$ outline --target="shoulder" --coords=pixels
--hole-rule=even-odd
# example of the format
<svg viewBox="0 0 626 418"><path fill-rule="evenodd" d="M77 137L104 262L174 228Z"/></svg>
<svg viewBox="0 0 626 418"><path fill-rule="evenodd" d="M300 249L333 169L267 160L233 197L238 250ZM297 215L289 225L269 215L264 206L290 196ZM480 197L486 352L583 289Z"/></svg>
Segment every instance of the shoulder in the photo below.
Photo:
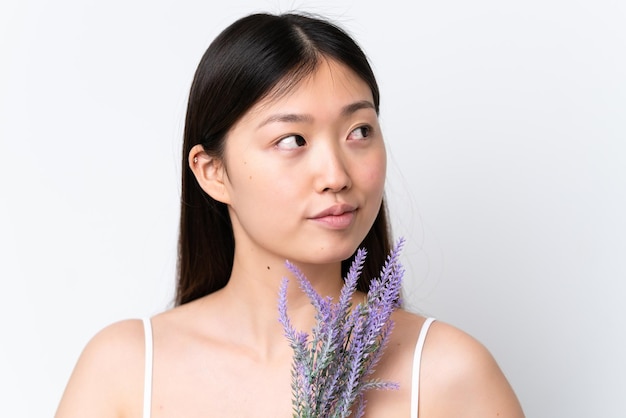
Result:
<svg viewBox="0 0 626 418"><path fill-rule="evenodd" d="M111 325L98 332L86 345L74 369L64 393L56 415L57 418L85 416L125 416L128 412L141 406L136 404L143 390L144 352L144 328L141 320L125 320Z"/></svg>
<svg viewBox="0 0 626 418"><path fill-rule="evenodd" d="M424 418L463 417L503 417L519 418L524 416L516 396L497 363L485 346L468 334L457 328L439 320L435 320L428 329L421 355L421 366L419 372L420 388L419 416ZM427 318L399 309L393 314L394 327L388 350L390 363L384 363L385 376L392 376L409 387L413 369L413 361L418 338ZM404 397L408 397L407 390Z"/></svg>
<svg viewBox="0 0 626 418"><path fill-rule="evenodd" d="M459 329L440 321L435 321L430 328L422 355L420 411L420 416L431 417L462 417L466 416L497 417L524 417L520 405L512 389L492 355L479 341Z"/></svg>

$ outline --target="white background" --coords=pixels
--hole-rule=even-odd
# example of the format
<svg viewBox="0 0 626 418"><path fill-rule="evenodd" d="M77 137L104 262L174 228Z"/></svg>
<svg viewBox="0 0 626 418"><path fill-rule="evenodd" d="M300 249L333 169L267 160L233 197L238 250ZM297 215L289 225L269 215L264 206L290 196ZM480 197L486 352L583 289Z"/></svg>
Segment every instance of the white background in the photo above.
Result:
<svg viewBox="0 0 626 418"><path fill-rule="evenodd" d="M390 154L388 194L396 235L408 238L406 298L410 306L461 327L481 340L495 355L515 389L529 417L626 417L626 284L626 3L620 0L442 1L431 2L231 0L224 2L161 0L148 1L4 0L0 7L0 415L15 417L52 416L75 361L88 339L103 326L122 318L147 316L168 308L172 299L178 215L180 152L186 97L195 67L212 38L235 19L254 11L284 11L294 8L321 13L337 21L358 39L372 60L382 91L381 119Z"/></svg>

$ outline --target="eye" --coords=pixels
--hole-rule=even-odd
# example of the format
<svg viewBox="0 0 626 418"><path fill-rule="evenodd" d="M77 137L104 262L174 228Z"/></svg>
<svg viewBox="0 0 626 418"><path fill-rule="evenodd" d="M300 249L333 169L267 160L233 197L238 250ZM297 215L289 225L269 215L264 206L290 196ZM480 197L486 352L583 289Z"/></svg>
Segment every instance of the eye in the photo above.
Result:
<svg viewBox="0 0 626 418"><path fill-rule="evenodd" d="M370 135L371 131L371 127L366 125L358 127L357 128L351 131L349 135L349 139L356 140L362 140L366 138Z"/></svg>
<svg viewBox="0 0 626 418"><path fill-rule="evenodd" d="M280 149L296 149L302 147L306 145L306 140L302 136L298 135L290 135L281 139L276 143L276 147Z"/></svg>

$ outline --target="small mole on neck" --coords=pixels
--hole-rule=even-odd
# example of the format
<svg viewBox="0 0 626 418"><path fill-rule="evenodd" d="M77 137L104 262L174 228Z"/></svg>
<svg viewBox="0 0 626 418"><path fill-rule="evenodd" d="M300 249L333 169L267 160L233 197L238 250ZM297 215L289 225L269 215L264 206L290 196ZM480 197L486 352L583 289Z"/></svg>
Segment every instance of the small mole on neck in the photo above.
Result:
<svg viewBox="0 0 626 418"><path fill-rule="evenodd" d="M270 266L267 266L267 269L270 270Z"/></svg>

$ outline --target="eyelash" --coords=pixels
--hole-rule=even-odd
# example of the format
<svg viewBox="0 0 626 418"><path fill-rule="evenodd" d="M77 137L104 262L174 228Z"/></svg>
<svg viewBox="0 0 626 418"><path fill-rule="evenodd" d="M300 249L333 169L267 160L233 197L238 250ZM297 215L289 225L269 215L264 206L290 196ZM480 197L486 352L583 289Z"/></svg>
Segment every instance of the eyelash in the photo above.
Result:
<svg viewBox="0 0 626 418"><path fill-rule="evenodd" d="M288 147L285 149L293 149L301 147L306 145L307 143L306 139L303 136L294 134L283 137L276 144L276 148L281 148L281 144L285 143L287 139L294 138L293 142L297 147ZM348 136L349 138L356 131L360 131L362 138L357 140L363 140L367 138L371 135L372 131L372 127L369 125L363 125L357 127L350 132Z"/></svg>
<svg viewBox="0 0 626 418"><path fill-rule="evenodd" d="M358 130L360 130L363 138L362 139L368 138L371 134L372 130L372 127L368 125L363 125L353 129L350 133L350 135L354 132Z"/></svg>
<svg viewBox="0 0 626 418"><path fill-rule="evenodd" d="M281 144L285 143L287 139L292 138L296 139L294 141L296 148L303 146L307 143L303 136L295 134L292 135L289 135L282 138L276 143L276 148L281 148ZM295 149L293 148L287 147L286 149Z"/></svg>

